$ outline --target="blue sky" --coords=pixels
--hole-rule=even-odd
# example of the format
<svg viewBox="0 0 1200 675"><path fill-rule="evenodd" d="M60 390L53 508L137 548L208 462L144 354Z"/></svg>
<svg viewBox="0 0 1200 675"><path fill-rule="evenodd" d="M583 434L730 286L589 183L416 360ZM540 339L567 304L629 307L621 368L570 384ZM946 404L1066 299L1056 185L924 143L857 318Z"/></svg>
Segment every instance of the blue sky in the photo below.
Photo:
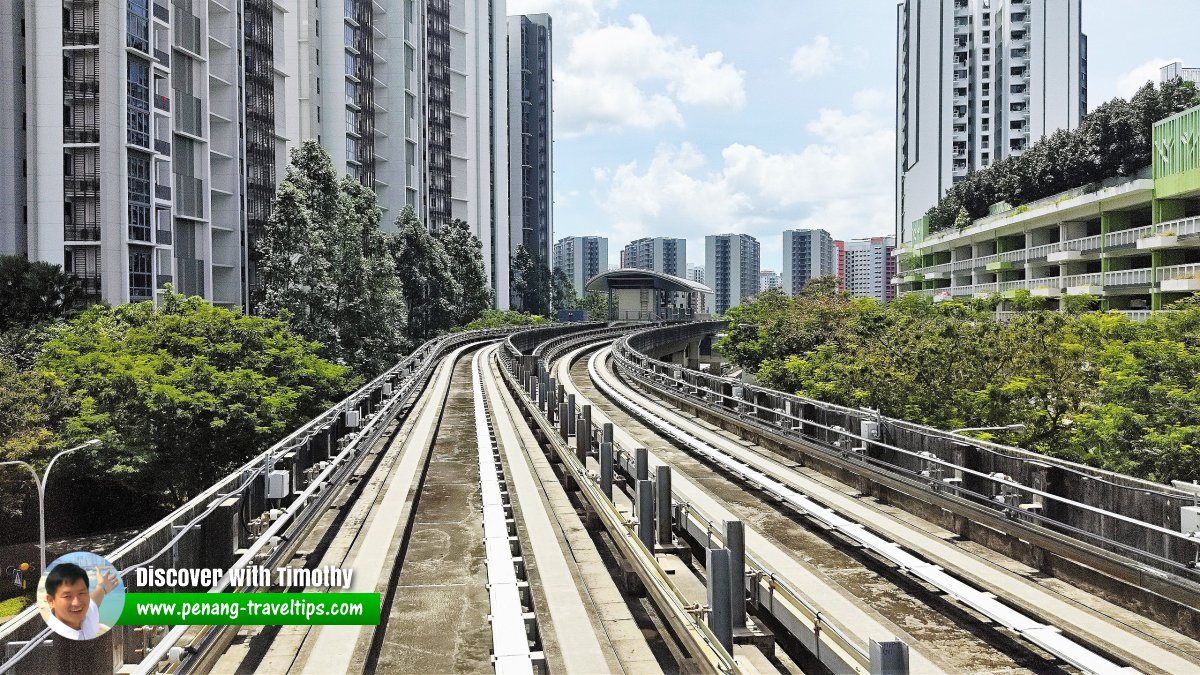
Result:
<svg viewBox="0 0 1200 675"><path fill-rule="evenodd" d="M895 2L891 0L745 0L737 3L695 0L508 0L508 14L547 12L555 19L555 236L600 235L609 237L612 263L625 243L640 236L687 237L689 263L703 264L703 235L721 232L747 232L760 239L763 269L779 269L781 230L794 227L824 227L838 239L892 233ZM1193 38L1200 21L1200 3L1193 0L1083 0L1084 31L1089 35L1089 106L1129 93L1147 79L1157 79L1157 65L1175 59L1200 67L1200 44Z"/></svg>

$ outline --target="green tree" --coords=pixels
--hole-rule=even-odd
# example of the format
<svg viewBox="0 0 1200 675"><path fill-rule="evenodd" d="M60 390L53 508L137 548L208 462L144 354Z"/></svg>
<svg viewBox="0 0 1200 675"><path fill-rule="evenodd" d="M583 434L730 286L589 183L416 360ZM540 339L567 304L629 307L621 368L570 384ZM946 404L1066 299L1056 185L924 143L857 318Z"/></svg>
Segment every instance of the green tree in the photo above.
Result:
<svg viewBox="0 0 1200 675"><path fill-rule="evenodd" d="M451 261L440 243L418 219L412 206L405 206L397 220L398 231L391 239L391 251L402 295L409 310L407 330L410 346L414 346L454 326L455 316L454 299L462 294L451 270Z"/></svg>
<svg viewBox="0 0 1200 675"><path fill-rule="evenodd" d="M555 268L552 275L552 308L556 311L578 307L579 303L579 299L576 294L572 281L561 268Z"/></svg>
<svg viewBox="0 0 1200 675"><path fill-rule="evenodd" d="M40 468L62 445L57 429L59 421L68 415L73 409L72 401L62 382L50 372L43 369L23 369L7 358L0 357L0 460L24 460Z"/></svg>
<svg viewBox="0 0 1200 675"><path fill-rule="evenodd" d="M471 232L466 222L457 219L436 231L435 236L445 251L450 261L450 266L460 291L460 295L452 299L454 321L459 326L464 326L483 316L484 312L493 307L493 296L488 280L482 253L482 242Z"/></svg>
<svg viewBox="0 0 1200 675"><path fill-rule="evenodd" d="M350 388L347 369L320 358L320 345L299 338L282 321L252 317L168 292L158 309L150 302L108 308L95 306L61 329L46 345L36 365L54 375L77 401L78 411L63 421L65 443L99 437L105 444L80 459L91 464L90 472L117 480L166 504L179 504L313 416Z"/></svg>
<svg viewBox="0 0 1200 675"><path fill-rule="evenodd" d="M541 260L538 254L531 251L522 244L518 246L510 268L510 274L514 304L524 311L545 315L549 313L552 300L551 273L545 261Z"/></svg>
<svg viewBox="0 0 1200 675"><path fill-rule="evenodd" d="M61 267L43 262L31 262L22 256L0 256L0 332L16 329L27 329L36 325L69 319L87 307L86 295L76 278L62 271Z"/></svg>
<svg viewBox="0 0 1200 675"><path fill-rule="evenodd" d="M537 325L548 323L547 319L541 316L509 310L488 309L477 319L465 326L467 330L501 328L515 326Z"/></svg>
<svg viewBox="0 0 1200 675"><path fill-rule="evenodd" d="M579 301L579 307L585 311L589 320L596 321L605 321L609 320L608 295L605 293L591 291L585 293L584 297ZM618 296L614 295L613 300L614 305L613 311L619 312L619 307Z"/></svg>
<svg viewBox="0 0 1200 675"><path fill-rule="evenodd" d="M285 319L294 330L307 339L323 343L326 356L365 375L373 375L394 361L403 341L404 310L393 260L388 251L387 236L378 229L381 213L375 193L347 175L339 179L328 155L317 143L309 140L294 150L284 178L277 191L270 218L259 238L257 306L259 314Z"/></svg>

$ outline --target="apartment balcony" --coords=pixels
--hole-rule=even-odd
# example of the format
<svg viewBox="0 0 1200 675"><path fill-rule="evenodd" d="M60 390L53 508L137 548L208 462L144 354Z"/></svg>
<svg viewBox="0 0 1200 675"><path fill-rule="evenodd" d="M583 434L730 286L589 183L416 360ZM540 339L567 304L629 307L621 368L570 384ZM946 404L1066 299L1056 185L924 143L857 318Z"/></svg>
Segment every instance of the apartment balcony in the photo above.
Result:
<svg viewBox="0 0 1200 675"><path fill-rule="evenodd" d="M65 78L63 82L64 90L64 94L68 96L80 96L95 95L99 93L99 83L98 76L78 75L73 74Z"/></svg>
<svg viewBox="0 0 1200 675"><path fill-rule="evenodd" d="M1031 261L1035 261L1046 260L1050 254L1058 252L1061 248L1061 243L1051 243L1032 247L1027 250L1026 260Z"/></svg>
<svg viewBox="0 0 1200 675"><path fill-rule="evenodd" d="M173 232L168 229L157 229L155 234L156 240L155 238L156 243L163 245L171 245L173 242Z"/></svg>
<svg viewBox="0 0 1200 675"><path fill-rule="evenodd" d="M974 268L975 264L974 259L969 258L962 260L954 261L951 265L952 272L968 272Z"/></svg>
<svg viewBox="0 0 1200 675"><path fill-rule="evenodd" d="M177 110L175 116L175 131L198 137L203 136L203 119L204 113L202 101L197 97L187 94L177 92L176 97Z"/></svg>
<svg viewBox="0 0 1200 675"><path fill-rule="evenodd" d="M99 193L100 181L98 174L82 174L80 175L72 175L64 177L64 187L68 193Z"/></svg>
<svg viewBox="0 0 1200 675"><path fill-rule="evenodd" d="M1137 243L1139 239L1153 235L1155 230L1155 226L1150 225L1107 233L1104 237L1104 246L1105 250L1133 247L1137 247Z"/></svg>
<svg viewBox="0 0 1200 675"><path fill-rule="evenodd" d="M173 279L172 275L168 274L157 274L156 277L156 288L161 289L167 284L172 283Z"/></svg>
<svg viewBox="0 0 1200 675"><path fill-rule="evenodd" d="M1067 295L1099 295L1103 293L1102 277L1102 273L1090 273L1092 274L1071 275L1062 277L1060 282Z"/></svg>
<svg viewBox="0 0 1200 675"><path fill-rule="evenodd" d="M68 242L99 242L101 231L99 224L96 224L82 224L78 225L68 224L64 226L64 240Z"/></svg>
<svg viewBox="0 0 1200 675"><path fill-rule="evenodd" d="M156 184L154 190L155 198L162 201L170 202L172 197L172 189L170 185L162 184Z"/></svg>
<svg viewBox="0 0 1200 675"><path fill-rule="evenodd" d="M974 284L974 296L982 298L987 297L998 292L998 285L995 281L988 283Z"/></svg>
<svg viewBox="0 0 1200 675"><path fill-rule="evenodd" d="M924 280L950 279L952 263L943 263L929 268L924 271Z"/></svg>
<svg viewBox="0 0 1200 675"><path fill-rule="evenodd" d="M1118 310L1120 314L1133 321L1138 322L1143 322L1148 320L1153 316L1154 312L1151 310Z"/></svg>
<svg viewBox="0 0 1200 675"><path fill-rule="evenodd" d="M82 26L64 26L63 37L63 42L64 46L82 46L86 47L99 45L99 31L97 26L93 25L84 25Z"/></svg>
<svg viewBox="0 0 1200 675"><path fill-rule="evenodd" d="M163 67L169 67L170 63L170 52L158 48L154 48L153 53L155 58Z"/></svg>
<svg viewBox="0 0 1200 675"><path fill-rule="evenodd" d="M169 11L167 5L156 0L153 4L153 8L152 12L153 18L161 21L165 23L169 23Z"/></svg>
<svg viewBox="0 0 1200 675"><path fill-rule="evenodd" d="M99 295L101 288L101 281L99 272L91 271L89 272L68 272L69 276L75 279L81 289L86 293L90 295Z"/></svg>
<svg viewBox="0 0 1200 675"><path fill-rule="evenodd" d="M986 269L991 264L997 260L997 255L994 254L990 255L977 257L972 259L972 269Z"/></svg>
<svg viewBox="0 0 1200 675"><path fill-rule="evenodd" d="M1189 217L1160 223L1155 226L1155 234L1162 236L1172 233L1176 236L1182 238L1200 236L1200 217Z"/></svg>
<svg viewBox="0 0 1200 675"><path fill-rule="evenodd" d="M166 157L170 157L172 149L171 142L167 140L159 139L154 139L154 148L157 153Z"/></svg>
<svg viewBox="0 0 1200 675"><path fill-rule="evenodd" d="M1162 292L1200 292L1200 264L1188 264L1162 267L1157 270L1157 278Z"/></svg>
<svg viewBox="0 0 1200 675"><path fill-rule="evenodd" d="M1007 298L1014 298L1017 290L1025 290L1028 288L1026 280L1013 280L1011 281L996 282L997 291Z"/></svg>
<svg viewBox="0 0 1200 675"><path fill-rule="evenodd" d="M94 144L99 143L100 138L100 134L98 126L84 126L74 125L64 127L64 142L68 144Z"/></svg>
<svg viewBox="0 0 1200 675"><path fill-rule="evenodd" d="M200 19L190 14L178 14L176 18L174 30L176 39L175 46L199 57L202 56L202 39Z"/></svg>
<svg viewBox="0 0 1200 675"><path fill-rule="evenodd" d="M1080 259L1083 255L1100 251L1102 238L1099 234L1087 237L1079 238L1062 242L1056 245L1059 250L1048 252L1046 258L1047 262L1065 262Z"/></svg>
<svg viewBox="0 0 1200 675"><path fill-rule="evenodd" d="M156 94L152 96L154 108L165 112L170 112L171 108L170 99L168 96L160 94Z"/></svg>
<svg viewBox="0 0 1200 675"><path fill-rule="evenodd" d="M200 218L204 218L204 182L198 178L177 174L175 177L177 188L175 195L175 203L176 213L181 216Z"/></svg>
<svg viewBox="0 0 1200 675"><path fill-rule="evenodd" d="M967 285L953 286L950 290L952 297L970 297L975 295L976 291L976 286L972 284Z"/></svg>
<svg viewBox="0 0 1200 675"><path fill-rule="evenodd" d="M1043 278L1028 280L1027 286L1032 296L1039 297L1059 297L1063 291L1061 277L1045 277Z"/></svg>
<svg viewBox="0 0 1200 675"><path fill-rule="evenodd" d="M1152 270L1148 268L1138 269L1113 271L1104 273L1104 285L1106 288L1113 287L1150 286L1152 279Z"/></svg>

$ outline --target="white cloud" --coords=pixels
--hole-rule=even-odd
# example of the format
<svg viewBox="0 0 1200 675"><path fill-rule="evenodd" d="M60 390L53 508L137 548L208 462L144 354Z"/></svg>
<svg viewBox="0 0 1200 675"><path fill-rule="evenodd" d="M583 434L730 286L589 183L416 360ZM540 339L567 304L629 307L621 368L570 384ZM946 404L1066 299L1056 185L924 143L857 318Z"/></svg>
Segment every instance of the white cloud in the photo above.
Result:
<svg viewBox="0 0 1200 675"><path fill-rule="evenodd" d="M893 171L894 139L885 93L867 90L855 95L850 111L824 109L806 125L817 141L794 153L772 153L755 145L732 144L722 150L719 166L715 166L692 144L660 146L647 167L629 162L610 171L595 170L601 205L610 217L613 250L640 236L671 236L689 238L689 261L701 261L704 234L746 231L761 242L764 269L778 267L781 233L786 228L822 227L839 239L886 234L893 230Z"/></svg>
<svg viewBox="0 0 1200 675"><path fill-rule="evenodd" d="M820 76L829 73L835 64L842 60L840 50L834 46L831 40L823 35L817 35L811 43L798 47L791 57L791 71L798 79L806 79Z"/></svg>
<svg viewBox="0 0 1200 675"><path fill-rule="evenodd" d="M1128 99L1139 89L1148 82L1157 83L1160 79L1160 68L1173 62L1182 60L1177 58L1156 58L1145 62L1133 68L1118 78L1116 95Z"/></svg>
<svg viewBox="0 0 1200 675"><path fill-rule="evenodd" d="M556 138L564 139L601 131L629 128L652 129L664 126L684 127L683 106L742 108L745 102L743 74L718 51L702 53L696 46L683 44L674 36L657 34L644 16L633 14L624 22L606 22L601 14L616 7L616 0L509 0L508 14L547 12L553 17L555 50L554 91Z"/></svg>

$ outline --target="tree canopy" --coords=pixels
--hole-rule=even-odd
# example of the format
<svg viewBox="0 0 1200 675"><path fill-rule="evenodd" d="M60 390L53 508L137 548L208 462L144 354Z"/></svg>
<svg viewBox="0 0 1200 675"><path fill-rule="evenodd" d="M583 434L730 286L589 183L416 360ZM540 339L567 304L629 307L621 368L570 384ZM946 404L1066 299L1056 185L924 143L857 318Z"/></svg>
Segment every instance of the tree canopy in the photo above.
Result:
<svg viewBox="0 0 1200 675"><path fill-rule="evenodd" d="M834 293L792 298L772 290L729 311L730 327L718 346L729 360L752 371L763 385L851 407L868 406L894 417L944 428L1025 424L1025 431L1006 435L1002 441L1044 453L1158 481L1200 479L1200 302L1183 303L1140 324L1117 313L1046 311L1031 298L1009 322L997 322L987 302L936 302L911 294L886 305Z"/></svg>
<svg viewBox="0 0 1200 675"><path fill-rule="evenodd" d="M320 358L321 345L297 337L283 321L251 317L213 306L198 297L186 298L168 292L158 309L150 302L107 308L96 305L56 331L37 359L38 373L52 373L57 386L70 393L77 408L59 422L66 442L99 437L105 445L87 458L95 470L167 503L180 503L322 410L351 387L347 369Z"/></svg>
<svg viewBox="0 0 1200 675"><path fill-rule="evenodd" d="M1148 82L1128 101L1117 97L1101 105L1086 116L1075 131L1057 130L1034 143L1020 155L1007 157L983 169L971 173L948 189L938 203L927 211L929 233L968 226L973 220L987 215L990 205L1003 202L1018 205L1119 176L1132 176L1150 164L1152 155L1153 124L1160 120L1199 104L1200 98L1193 83L1176 78L1157 86Z"/></svg>
<svg viewBox="0 0 1200 675"><path fill-rule="evenodd" d="M87 306L86 295L76 279L63 271L61 267L43 262L31 262L23 256L0 256L0 332L16 329L27 329L37 325L68 319L76 315Z"/></svg>

